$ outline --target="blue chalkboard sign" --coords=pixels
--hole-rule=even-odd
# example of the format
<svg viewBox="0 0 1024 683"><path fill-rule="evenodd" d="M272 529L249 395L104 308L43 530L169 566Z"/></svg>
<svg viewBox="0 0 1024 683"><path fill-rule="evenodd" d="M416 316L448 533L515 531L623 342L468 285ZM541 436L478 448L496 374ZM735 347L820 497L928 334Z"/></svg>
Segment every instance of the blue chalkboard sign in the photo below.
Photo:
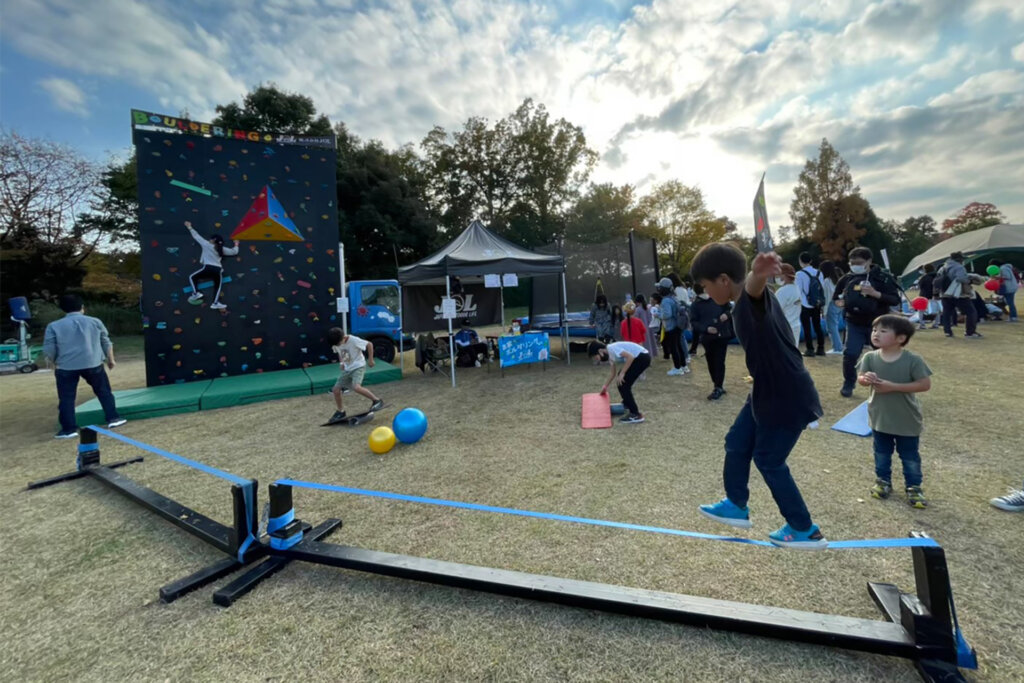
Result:
<svg viewBox="0 0 1024 683"><path fill-rule="evenodd" d="M523 364L528 364L548 361L550 357L550 343L548 335L544 333L527 333L519 335L503 336L499 338L498 343L500 362L502 368Z"/></svg>

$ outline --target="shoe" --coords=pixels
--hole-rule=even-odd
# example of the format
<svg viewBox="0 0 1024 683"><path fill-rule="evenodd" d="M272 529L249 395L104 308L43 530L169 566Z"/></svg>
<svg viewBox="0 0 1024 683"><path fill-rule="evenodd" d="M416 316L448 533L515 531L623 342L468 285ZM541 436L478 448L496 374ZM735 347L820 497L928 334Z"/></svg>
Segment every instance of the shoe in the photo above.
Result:
<svg viewBox="0 0 1024 683"><path fill-rule="evenodd" d="M803 353L804 358L805 357L813 357L817 354L812 350L808 350Z"/></svg>
<svg viewBox="0 0 1024 683"><path fill-rule="evenodd" d="M769 541L775 545L782 547L805 550L824 550L828 544L817 525L812 524L809 530L800 532L794 529L788 524L784 524L781 528L769 534Z"/></svg>
<svg viewBox="0 0 1024 683"><path fill-rule="evenodd" d="M127 423L127 420L124 418L118 418L108 423L107 428L110 429L114 429L123 425Z"/></svg>
<svg viewBox="0 0 1024 683"><path fill-rule="evenodd" d="M845 385L839 390L842 397L848 398L852 397L853 393L853 387L845 386Z"/></svg>
<svg viewBox="0 0 1024 683"><path fill-rule="evenodd" d="M198 292L196 292L189 296L188 299L189 302L197 301L203 298L203 294Z"/></svg>
<svg viewBox="0 0 1024 683"><path fill-rule="evenodd" d="M685 365L680 368L681 372L680 374L686 375L691 373L691 369L689 365Z"/></svg>
<svg viewBox="0 0 1024 683"><path fill-rule="evenodd" d="M930 326L930 329L938 329L942 326L938 324L934 324Z"/></svg>
<svg viewBox="0 0 1024 683"><path fill-rule="evenodd" d="M346 417L346 411L336 411L332 416L329 421L332 422L340 420Z"/></svg>
<svg viewBox="0 0 1024 683"><path fill-rule="evenodd" d="M825 356L826 354L824 348L818 348L815 355L820 356Z"/></svg>
<svg viewBox="0 0 1024 683"><path fill-rule="evenodd" d="M886 499L891 495L892 487L890 482L879 478L869 492L873 498L882 500Z"/></svg>
<svg viewBox="0 0 1024 683"><path fill-rule="evenodd" d="M945 332L944 334L946 338L951 338L955 335L952 334L952 332Z"/></svg>
<svg viewBox="0 0 1024 683"><path fill-rule="evenodd" d="M907 501L910 506L919 509L925 509L928 505L927 499L926 499L920 486L911 486L906 488Z"/></svg>
<svg viewBox="0 0 1024 683"><path fill-rule="evenodd" d="M69 439L78 437L77 431L71 432L59 431L61 432L56 433L54 437L56 439Z"/></svg>
<svg viewBox="0 0 1024 683"><path fill-rule="evenodd" d="M1016 490L1004 496L991 499L990 504L999 509L1010 512L1024 512L1024 490Z"/></svg>
<svg viewBox="0 0 1024 683"><path fill-rule="evenodd" d="M739 528L747 529L751 527L751 523L749 517L749 507L738 507L726 497L717 503L713 504L700 505L698 509L701 514L708 518L718 522Z"/></svg>
<svg viewBox="0 0 1024 683"><path fill-rule="evenodd" d="M646 420L642 415L638 414L634 415L628 414L619 419L621 423L632 424L642 423Z"/></svg>
<svg viewBox="0 0 1024 683"><path fill-rule="evenodd" d="M712 393L707 396L707 400L712 401L717 401L726 393L725 390L719 387L715 387L712 392Z"/></svg>
<svg viewBox="0 0 1024 683"><path fill-rule="evenodd" d="M671 376L679 376L684 374L682 370L678 368L672 368L666 372L666 375Z"/></svg>
<svg viewBox="0 0 1024 683"><path fill-rule="evenodd" d="M216 302L210 305L210 309L219 310L225 309L228 307L220 302Z"/></svg>
<svg viewBox="0 0 1024 683"><path fill-rule="evenodd" d="M382 399L378 399L373 402L370 408L371 411L376 411L381 409L384 405L384 401Z"/></svg>
<svg viewBox="0 0 1024 683"><path fill-rule="evenodd" d="M985 337L979 333L975 332L974 334L965 334L965 339L981 339Z"/></svg>
<svg viewBox="0 0 1024 683"><path fill-rule="evenodd" d="M827 351L825 355L842 355L844 350L840 350L832 349L828 351Z"/></svg>

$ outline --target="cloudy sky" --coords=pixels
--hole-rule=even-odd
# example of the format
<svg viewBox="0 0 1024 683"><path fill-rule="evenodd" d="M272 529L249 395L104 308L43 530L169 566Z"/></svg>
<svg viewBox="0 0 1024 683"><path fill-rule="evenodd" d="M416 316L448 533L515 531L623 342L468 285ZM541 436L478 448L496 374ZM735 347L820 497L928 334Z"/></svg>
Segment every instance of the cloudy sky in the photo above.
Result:
<svg viewBox="0 0 1024 683"><path fill-rule="evenodd" d="M553 0L546 2L499 0L221 0L217 2L118 0L5 0L0 11L0 122L7 129L66 142L99 161L129 146L130 107L210 120L215 105L239 99L252 86L264 81L311 96L319 109L363 138L376 138L391 146L420 141L435 124L454 131L472 116L501 119L528 96L585 130L589 145L601 155L592 180L634 184L641 194L654 183L671 178L702 187L712 211L729 216L752 233L751 201L761 172L765 172L771 224L789 224L788 208L799 169L826 136L850 165L855 180L880 217L896 219L928 213L940 221L971 201L993 202L1015 223L1024 223L1024 3L1019 0L851 0L718 2L710 0Z"/></svg>

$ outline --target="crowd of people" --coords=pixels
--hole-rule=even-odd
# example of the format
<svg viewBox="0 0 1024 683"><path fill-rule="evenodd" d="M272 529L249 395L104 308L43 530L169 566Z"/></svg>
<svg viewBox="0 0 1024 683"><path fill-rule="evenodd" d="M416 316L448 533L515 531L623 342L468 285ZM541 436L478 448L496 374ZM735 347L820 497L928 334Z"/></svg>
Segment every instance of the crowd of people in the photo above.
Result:
<svg viewBox="0 0 1024 683"><path fill-rule="evenodd" d="M738 336L755 389L726 439L725 498L717 504L700 507L703 515L734 526L748 526L746 476L751 460L758 466L788 522L771 539L789 539L795 547L817 548L826 543L807 512L784 463L801 430L821 416L817 393L802 359L842 354L841 397L852 398L857 385L867 388L876 477L869 494L880 500L892 496L892 455L900 457L907 503L919 509L927 508L919 448L923 419L918 394L930 390L932 372L923 358L905 347L918 330L941 327L949 338L963 314L965 339L980 339L976 324L989 313L973 304L980 297L973 286L986 280L965 270L963 254L955 251L939 269L923 266L916 286L927 305L912 312L902 305L906 295L891 272L876 265L870 248L856 246L847 255L848 273L833 261L817 262L808 252L798 255L798 269L773 255L758 255L749 274L737 248L707 245L694 261L688 278L672 273L659 281L648 303L644 295L628 296L623 307L610 306L605 294L598 295L590 315L597 340L587 350L596 363L609 362L613 370L601 392L617 384L627 412L620 421L633 424L645 421L632 390L659 353L670 362L669 377L690 374L692 360L702 347L712 388L707 400L716 401L726 394L724 382L728 345ZM995 301L984 302L1016 322L1015 292L1021 287L1020 274L1008 263L994 259L988 263ZM993 507L1024 512L1023 489L992 500ZM753 443L772 443L759 462ZM788 396L794 386L809 385L799 396ZM766 421L781 429L763 433ZM772 413L776 405L785 406L785 415ZM806 402L805 410L793 410Z"/></svg>

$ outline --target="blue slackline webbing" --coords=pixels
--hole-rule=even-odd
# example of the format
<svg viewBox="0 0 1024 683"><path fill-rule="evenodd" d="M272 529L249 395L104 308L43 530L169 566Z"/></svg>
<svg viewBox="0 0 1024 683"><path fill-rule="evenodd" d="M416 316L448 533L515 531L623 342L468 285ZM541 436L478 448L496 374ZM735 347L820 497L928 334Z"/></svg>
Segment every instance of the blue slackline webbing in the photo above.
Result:
<svg viewBox="0 0 1024 683"><path fill-rule="evenodd" d="M224 479L243 488L243 496L245 503L247 520L252 519L253 511L253 481L181 456L127 437L115 432L92 425L88 429L176 462ZM251 529L247 529L247 536L240 545L237 555L237 559L241 562L247 549L256 541Z"/></svg>
<svg viewBox="0 0 1024 683"><path fill-rule="evenodd" d="M100 434L110 437L171 460L194 468L204 472L224 479L243 487L251 483L252 481L230 473L181 456L135 440L112 431L95 426L87 427Z"/></svg>
<svg viewBox="0 0 1024 683"><path fill-rule="evenodd" d="M377 491L288 479L280 479L275 484L345 493L396 500L536 518L587 524L711 540L738 543L773 548L778 547L766 541L649 526L509 508ZM880 548L891 547L941 547L933 538L891 538L889 539L870 539L829 542L828 549Z"/></svg>

